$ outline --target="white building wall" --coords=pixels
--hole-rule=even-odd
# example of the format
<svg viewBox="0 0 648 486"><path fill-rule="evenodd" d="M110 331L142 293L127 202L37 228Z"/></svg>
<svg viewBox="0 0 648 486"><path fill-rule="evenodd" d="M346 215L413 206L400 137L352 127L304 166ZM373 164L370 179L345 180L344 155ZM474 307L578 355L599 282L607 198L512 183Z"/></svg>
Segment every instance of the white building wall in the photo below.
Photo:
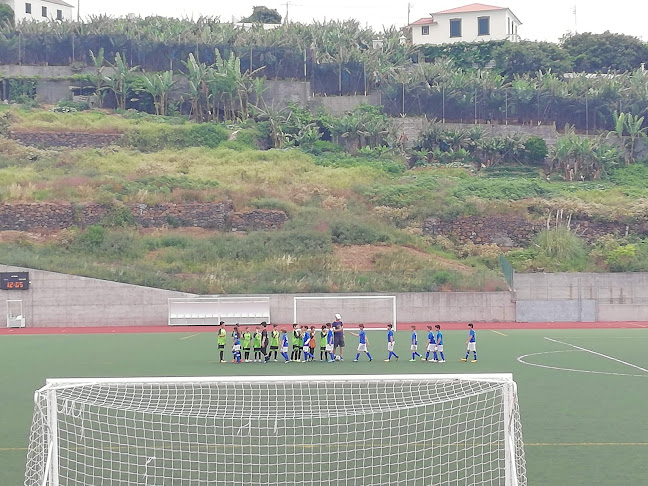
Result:
<svg viewBox="0 0 648 486"><path fill-rule="evenodd" d="M14 9L16 23L17 22L25 20L30 21L34 20L41 21L57 19L57 10L61 10L63 20L73 20L74 10L73 8L48 2L41 0L10 0L4 3L8 4ZM42 7L47 7L47 17L42 16ZM31 13L26 13L26 4L31 4Z"/></svg>
<svg viewBox="0 0 648 486"><path fill-rule="evenodd" d="M422 30L424 26L417 25L412 27L412 40L414 45L427 44L435 45L460 42L473 42L497 40L505 40L518 41L517 29L520 24L511 14L509 10L499 10L495 11L485 11L454 14L434 15L435 24L429 26L429 35L423 35ZM490 35L478 35L478 20L482 17L490 17ZM450 20L461 19L461 37L450 37ZM513 24L512 28L509 23L510 19Z"/></svg>

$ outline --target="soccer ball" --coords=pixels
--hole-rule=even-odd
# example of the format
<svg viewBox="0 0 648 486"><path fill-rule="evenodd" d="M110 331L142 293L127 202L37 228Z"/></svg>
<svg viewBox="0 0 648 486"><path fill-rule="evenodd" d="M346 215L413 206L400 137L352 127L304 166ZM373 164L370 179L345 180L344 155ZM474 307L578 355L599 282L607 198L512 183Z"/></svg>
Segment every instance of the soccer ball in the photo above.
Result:
<svg viewBox="0 0 648 486"><path fill-rule="evenodd" d="M337 361L339 361L340 360L340 356L337 356L336 354L335 359Z"/></svg>

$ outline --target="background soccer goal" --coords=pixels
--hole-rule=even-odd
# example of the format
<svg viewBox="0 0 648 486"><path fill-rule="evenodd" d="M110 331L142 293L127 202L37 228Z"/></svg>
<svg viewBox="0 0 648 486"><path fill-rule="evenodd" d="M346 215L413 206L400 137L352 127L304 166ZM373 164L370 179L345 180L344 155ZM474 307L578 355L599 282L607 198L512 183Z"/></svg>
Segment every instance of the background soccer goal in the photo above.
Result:
<svg viewBox="0 0 648 486"><path fill-rule="evenodd" d="M387 324L391 323L396 330L396 297L385 295L379 296L374 295L370 296L294 296L294 314L293 323L318 326L333 321L336 313L341 315L345 328L350 329L357 328L360 323L364 324L367 329L376 328L384 329Z"/></svg>
<svg viewBox="0 0 648 486"><path fill-rule="evenodd" d="M272 486L302 484L329 486L342 484L427 486L441 484L449 486L481 485L526 486L525 462L516 389L511 374L486 375L438 375L157 378L48 380L46 386L37 391L27 462L25 486L119 486L127 484L166 486L205 484L224 486L255 484Z"/></svg>

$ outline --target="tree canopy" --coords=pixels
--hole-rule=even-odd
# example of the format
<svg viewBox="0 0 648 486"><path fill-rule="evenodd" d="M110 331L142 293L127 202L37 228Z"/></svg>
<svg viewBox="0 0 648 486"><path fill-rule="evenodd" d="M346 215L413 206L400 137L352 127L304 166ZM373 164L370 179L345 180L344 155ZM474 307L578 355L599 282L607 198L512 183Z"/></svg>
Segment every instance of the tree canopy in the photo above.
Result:
<svg viewBox="0 0 648 486"><path fill-rule="evenodd" d="M281 24L282 20L282 16L281 16L276 9L271 9L264 6L254 6L252 15L248 17L241 19L241 22L248 23L276 24Z"/></svg>
<svg viewBox="0 0 648 486"><path fill-rule="evenodd" d="M607 31L602 34L583 33L566 37L562 43L562 47L573 60L574 72L592 72L631 71L640 67L642 63L648 63L648 46L639 39L628 35L611 33Z"/></svg>
<svg viewBox="0 0 648 486"><path fill-rule="evenodd" d="M13 27L15 18L13 9L9 6L5 4L0 3L0 25L2 25L6 22Z"/></svg>

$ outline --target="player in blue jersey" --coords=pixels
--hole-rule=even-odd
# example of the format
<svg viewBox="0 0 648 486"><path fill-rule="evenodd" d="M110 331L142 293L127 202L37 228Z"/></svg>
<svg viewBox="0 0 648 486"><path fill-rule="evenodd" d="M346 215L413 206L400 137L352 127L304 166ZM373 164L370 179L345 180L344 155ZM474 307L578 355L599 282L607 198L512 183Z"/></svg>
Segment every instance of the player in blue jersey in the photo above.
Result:
<svg viewBox="0 0 648 486"><path fill-rule="evenodd" d="M291 359L288 355L288 345L289 347L288 340L287 331L284 329L282 329L281 334L281 354L284 359L285 359L285 363L290 363Z"/></svg>
<svg viewBox="0 0 648 486"><path fill-rule="evenodd" d="M359 325L360 330L359 334L351 332L351 334L359 338L359 344L357 350L356 359L355 357L354 362L359 362L360 353L363 352L368 356L369 361L372 361L372 357L368 351L368 339L365 332L363 323Z"/></svg>
<svg viewBox="0 0 648 486"><path fill-rule="evenodd" d="M234 358L233 362L240 363L241 361L241 346L238 332L234 333L234 341L232 350Z"/></svg>
<svg viewBox="0 0 648 486"><path fill-rule="evenodd" d="M476 345L476 340L474 328L473 323L468 323L469 331L469 335L468 339L466 343L467 345L467 350L465 358L462 359L463 363L467 361L470 353L472 350L474 358L471 362L473 363L477 362Z"/></svg>
<svg viewBox="0 0 648 486"><path fill-rule="evenodd" d="M388 340L387 348L389 353L387 358L384 362L390 362L392 356L398 360L399 356L394 352L395 340L392 324L387 324L387 342Z"/></svg>
<svg viewBox="0 0 648 486"><path fill-rule="evenodd" d="M425 357L421 359L433 362L438 362L437 355L437 349L432 325L427 325L428 333L428 338ZM429 360L431 352L433 355L433 360Z"/></svg>
<svg viewBox="0 0 648 486"><path fill-rule="evenodd" d="M443 335L440 329L440 325L435 325L436 331L437 329L436 340L436 350L439 354L439 363L445 363L445 361L443 349ZM434 355L436 360L437 355L436 351Z"/></svg>
<svg viewBox="0 0 648 486"><path fill-rule="evenodd" d="M309 328L307 326L303 326L302 334L303 338L303 350L304 358L303 362L314 361L315 357L311 352L310 344L311 336Z"/></svg>
<svg viewBox="0 0 648 486"><path fill-rule="evenodd" d="M410 361L414 362L417 355L421 359L421 355L417 352L418 342L416 328L416 326L411 326L412 331L411 340L411 345L412 357Z"/></svg>
<svg viewBox="0 0 648 486"><path fill-rule="evenodd" d="M334 331L332 327L332 323L327 323L327 338L326 351L329 357L328 362L331 363L335 363L334 344Z"/></svg>

